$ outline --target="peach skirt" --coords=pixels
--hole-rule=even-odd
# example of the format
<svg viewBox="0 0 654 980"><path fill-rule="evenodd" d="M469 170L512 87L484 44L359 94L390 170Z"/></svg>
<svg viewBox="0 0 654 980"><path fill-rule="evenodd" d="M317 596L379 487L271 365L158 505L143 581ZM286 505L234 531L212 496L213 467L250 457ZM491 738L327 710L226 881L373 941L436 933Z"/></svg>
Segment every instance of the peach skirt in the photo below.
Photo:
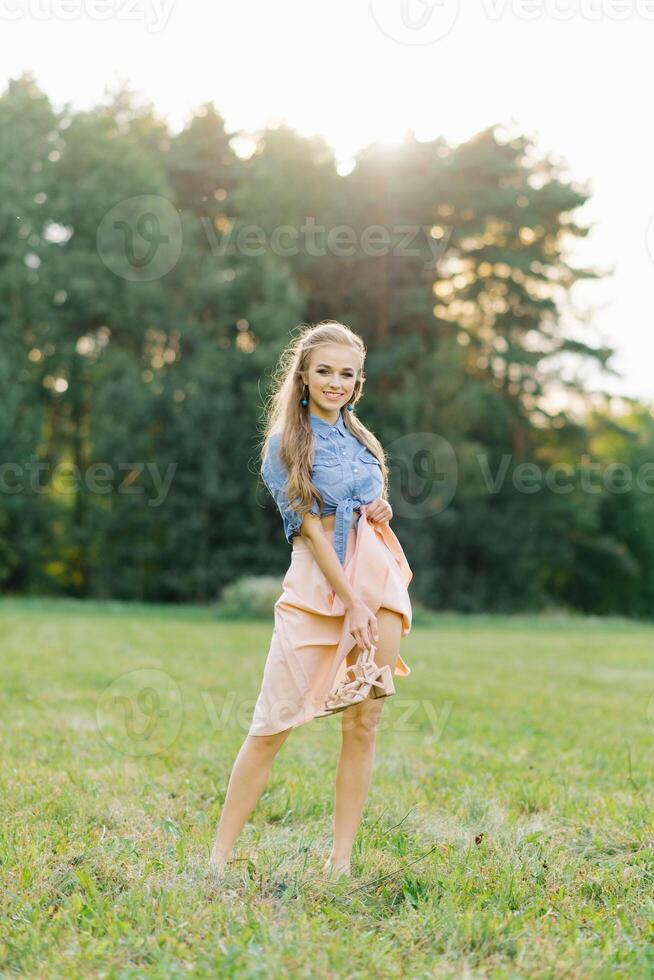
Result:
<svg viewBox="0 0 654 980"><path fill-rule="evenodd" d="M345 678L347 653L357 644L348 628L348 618L341 599L336 595L316 561L305 538L298 534L293 537L291 563L282 582L283 592L274 605L274 628L259 693L248 735L271 735L325 715L323 707L325 695ZM363 505L357 527L349 529L344 571L351 584L375 615L382 606L402 614L402 639L411 631L412 610L407 588L413 575L399 541L388 523L368 523ZM405 677L412 671L398 653L394 674ZM334 532L332 528L324 532L332 541Z"/></svg>

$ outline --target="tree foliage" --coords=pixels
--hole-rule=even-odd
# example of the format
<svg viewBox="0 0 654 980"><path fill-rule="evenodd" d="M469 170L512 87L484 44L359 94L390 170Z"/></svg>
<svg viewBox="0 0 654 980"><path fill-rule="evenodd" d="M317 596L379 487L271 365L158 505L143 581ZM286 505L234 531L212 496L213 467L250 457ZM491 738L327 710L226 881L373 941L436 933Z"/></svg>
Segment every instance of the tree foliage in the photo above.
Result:
<svg viewBox="0 0 654 980"><path fill-rule="evenodd" d="M654 513L646 473L654 442L652 412L635 402L619 417L607 397L586 394L569 365L594 363L609 372L612 350L596 344L569 300L574 283L599 274L569 263L569 242L589 232L575 216L589 196L547 159L538 159L526 137L508 139L494 126L459 146L408 137L393 150L374 144L361 151L351 172L342 177L324 140L303 138L285 126L263 132L251 157L240 157L216 107L204 104L178 134L125 90L89 112L56 111L28 75L12 81L0 99L0 349L2 488L0 499L0 586L4 591L205 602L238 576L282 570L289 557L275 511L258 479L259 422L272 366L296 325L330 317L342 320L361 333L368 348L362 417L388 447L396 500L421 485L420 453L406 455L407 434L445 439L456 460L456 490L442 507L399 506L393 523L414 568L412 595L435 608L478 610L532 609L559 603L588 611L650 617L653 607ZM143 211L146 239L175 253L169 267L154 276L127 240ZM567 391L584 409L575 413L554 407L552 391ZM617 463L633 477L627 492L615 488Z"/></svg>

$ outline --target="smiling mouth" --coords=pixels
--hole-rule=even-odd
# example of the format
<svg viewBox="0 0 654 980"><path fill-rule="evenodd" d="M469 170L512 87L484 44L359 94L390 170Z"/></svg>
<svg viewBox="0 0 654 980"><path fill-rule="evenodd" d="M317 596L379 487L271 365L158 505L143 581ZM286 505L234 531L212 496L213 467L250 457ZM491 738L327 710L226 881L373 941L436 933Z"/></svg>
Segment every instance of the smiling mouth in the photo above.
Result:
<svg viewBox="0 0 654 980"><path fill-rule="evenodd" d="M337 393L331 392L325 391L327 392L324 392L327 396L335 398L336 397L342 397L342 393Z"/></svg>

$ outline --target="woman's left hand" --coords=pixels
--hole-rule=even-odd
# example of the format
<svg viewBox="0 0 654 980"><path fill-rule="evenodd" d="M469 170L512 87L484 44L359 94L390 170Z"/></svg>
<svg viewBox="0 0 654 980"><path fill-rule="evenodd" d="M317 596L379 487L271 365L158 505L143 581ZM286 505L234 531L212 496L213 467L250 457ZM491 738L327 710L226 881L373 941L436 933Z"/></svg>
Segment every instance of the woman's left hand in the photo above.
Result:
<svg viewBox="0 0 654 980"><path fill-rule="evenodd" d="M380 497L366 505L366 516L369 521L382 523L390 521L393 515L393 511L387 500Z"/></svg>

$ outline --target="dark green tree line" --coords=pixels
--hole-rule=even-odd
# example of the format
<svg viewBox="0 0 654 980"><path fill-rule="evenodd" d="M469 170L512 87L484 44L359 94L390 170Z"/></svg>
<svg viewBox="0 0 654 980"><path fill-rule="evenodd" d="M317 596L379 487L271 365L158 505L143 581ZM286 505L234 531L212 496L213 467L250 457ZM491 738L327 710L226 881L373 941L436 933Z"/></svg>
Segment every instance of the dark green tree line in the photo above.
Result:
<svg viewBox="0 0 654 980"><path fill-rule="evenodd" d="M457 487L448 505L421 511L398 507L394 525L415 571L412 594L434 608L525 609L560 602L589 611L652 614L652 497L642 482L627 493L585 490L583 473L619 462L642 471L652 447L651 414L637 405L625 420L613 417L609 400L582 420L551 406L552 386L586 397L563 368L573 360L609 368L610 350L582 342L564 327L573 283L599 274L567 262L567 242L588 232L574 218L589 192L564 179L552 161L535 159L527 139L502 139L495 126L457 147L407 138L392 150L373 145L361 152L351 173L340 177L330 148L320 139L306 140L286 127L262 133L254 155L242 160L214 105L203 105L177 135L125 90L90 112L56 111L27 75L12 82L0 100L0 242L0 445L4 475L0 506L0 580L4 591L204 602L240 574L282 570L288 556L276 513L257 477L258 426L270 370L296 324L332 317L349 323L369 346L362 417L389 448L393 494L421 481L416 459L405 457L406 433L437 434L450 444L457 460ZM145 209L144 239L173 260L156 275L136 253L125 263L132 229ZM572 490L526 489L521 473L571 473ZM40 490L11 488L32 459L43 465Z"/></svg>

